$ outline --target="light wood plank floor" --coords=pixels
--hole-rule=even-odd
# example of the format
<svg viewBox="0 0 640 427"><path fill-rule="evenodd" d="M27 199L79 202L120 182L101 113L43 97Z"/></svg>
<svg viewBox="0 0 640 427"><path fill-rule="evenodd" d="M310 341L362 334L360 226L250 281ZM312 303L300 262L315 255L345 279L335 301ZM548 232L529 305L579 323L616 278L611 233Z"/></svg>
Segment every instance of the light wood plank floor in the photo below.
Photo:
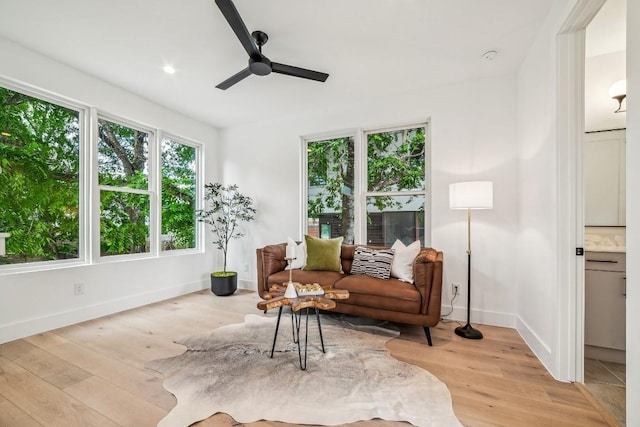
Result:
<svg viewBox="0 0 640 427"><path fill-rule="evenodd" d="M255 292L241 291L230 297L215 297L207 290L0 345L0 427L42 426L154 426L175 404L174 396L163 389L161 374L143 368L147 361L181 354L185 348L172 342L178 336L202 332L227 324L241 322L245 313L261 314L255 307L259 297ZM478 341L464 340L453 333L455 323L441 323L432 329L433 347L428 347L421 327L403 326L401 336L388 342L388 347L396 358L423 367L446 383L452 395L454 411L463 424L469 426L608 426L607 418L575 385L557 382L552 378L514 330L480 325L485 338ZM195 425L202 427L239 425L226 414L218 414ZM352 424L359 426L398 426L409 424L380 421L368 421ZM281 423L264 421L250 424L255 427L285 426Z"/></svg>

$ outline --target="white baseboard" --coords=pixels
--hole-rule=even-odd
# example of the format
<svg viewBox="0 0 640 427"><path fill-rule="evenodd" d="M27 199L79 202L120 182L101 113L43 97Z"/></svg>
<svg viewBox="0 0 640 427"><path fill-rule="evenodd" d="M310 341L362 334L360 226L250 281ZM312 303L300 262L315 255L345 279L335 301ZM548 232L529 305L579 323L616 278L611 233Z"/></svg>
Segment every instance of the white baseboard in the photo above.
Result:
<svg viewBox="0 0 640 427"><path fill-rule="evenodd" d="M255 291L257 292L257 284L255 281L240 279L238 279L238 288L243 289Z"/></svg>
<svg viewBox="0 0 640 427"><path fill-rule="evenodd" d="M17 322L0 326L0 344L6 342L78 323L164 300L195 292L208 287L209 283L205 281L196 281L142 293L100 303L79 307L75 309Z"/></svg>
<svg viewBox="0 0 640 427"><path fill-rule="evenodd" d="M525 342L551 375L557 380L562 381L555 377L554 373L550 368L553 364L551 349L540 339L522 319L518 317L517 322L516 329Z"/></svg>
<svg viewBox="0 0 640 427"><path fill-rule="evenodd" d="M511 328L514 329L516 324L516 316L511 313L496 312L492 311L472 310L471 313L471 323L475 325L475 323L494 326ZM453 320L466 323L467 311L466 307L454 307L452 312L451 309L451 305L447 306L442 306L441 311L443 317L451 311L451 313L444 318L448 320Z"/></svg>

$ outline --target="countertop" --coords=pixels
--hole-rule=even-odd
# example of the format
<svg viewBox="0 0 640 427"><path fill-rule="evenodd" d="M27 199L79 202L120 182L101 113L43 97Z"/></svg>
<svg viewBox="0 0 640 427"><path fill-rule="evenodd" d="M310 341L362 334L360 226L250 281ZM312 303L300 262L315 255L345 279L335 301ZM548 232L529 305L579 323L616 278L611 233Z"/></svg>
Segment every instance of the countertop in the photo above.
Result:
<svg viewBox="0 0 640 427"><path fill-rule="evenodd" d="M585 227L584 244L584 248L586 251L597 252L609 252L626 253L626 227Z"/></svg>
<svg viewBox="0 0 640 427"><path fill-rule="evenodd" d="M605 246L597 246L593 245L595 246L585 246L585 251L590 252L609 252L622 253L626 253L626 247L622 246L615 247Z"/></svg>

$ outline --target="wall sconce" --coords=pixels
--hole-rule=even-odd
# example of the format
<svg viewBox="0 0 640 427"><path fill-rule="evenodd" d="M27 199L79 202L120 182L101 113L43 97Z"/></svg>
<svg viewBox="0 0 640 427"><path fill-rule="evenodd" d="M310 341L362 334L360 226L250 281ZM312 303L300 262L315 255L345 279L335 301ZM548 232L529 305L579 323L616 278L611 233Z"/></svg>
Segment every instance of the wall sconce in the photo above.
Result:
<svg viewBox="0 0 640 427"><path fill-rule="evenodd" d="M619 104L618 109L614 113L626 112L626 109L622 110L622 103L626 96L626 80L620 80L611 85L609 91L609 95L612 99L616 99Z"/></svg>

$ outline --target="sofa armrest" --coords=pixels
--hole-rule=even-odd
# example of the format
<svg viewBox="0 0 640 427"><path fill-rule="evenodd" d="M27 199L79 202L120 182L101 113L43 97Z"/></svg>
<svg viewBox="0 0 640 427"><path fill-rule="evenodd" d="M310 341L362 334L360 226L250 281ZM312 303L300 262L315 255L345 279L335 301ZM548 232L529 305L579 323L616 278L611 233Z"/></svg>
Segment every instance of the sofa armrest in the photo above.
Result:
<svg viewBox="0 0 640 427"><path fill-rule="evenodd" d="M256 250L257 260L257 282L258 292L261 297L267 292L269 291L268 278L271 274L284 270L286 266L285 256L286 254L286 243L279 243L281 244L268 245L263 248L259 248Z"/></svg>
<svg viewBox="0 0 640 427"><path fill-rule="evenodd" d="M432 316L438 319L440 318L441 308L442 285L443 269L443 253L431 248L422 248L419 254L414 261L413 270L414 268L414 283L421 295L422 304L421 305L421 314Z"/></svg>

